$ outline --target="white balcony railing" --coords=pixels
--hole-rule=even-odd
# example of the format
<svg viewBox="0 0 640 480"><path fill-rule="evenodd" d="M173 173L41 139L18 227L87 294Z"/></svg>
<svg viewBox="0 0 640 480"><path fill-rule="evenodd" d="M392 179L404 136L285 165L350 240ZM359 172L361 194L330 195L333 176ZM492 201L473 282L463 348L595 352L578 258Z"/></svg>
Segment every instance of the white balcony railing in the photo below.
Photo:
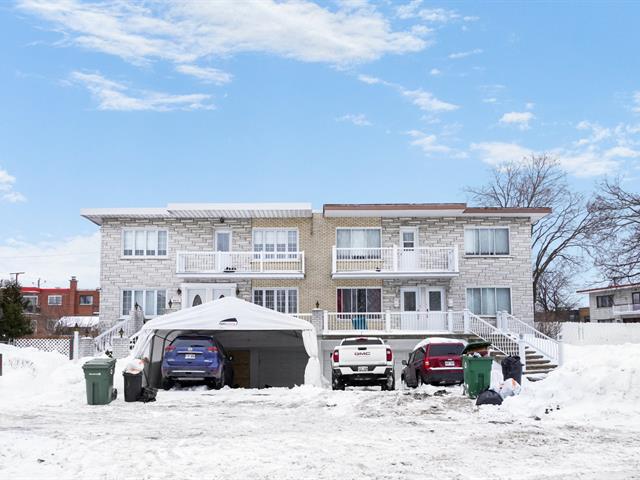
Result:
<svg viewBox="0 0 640 480"><path fill-rule="evenodd" d="M460 311L434 311L430 312L409 312L325 313L323 331L327 333L349 332L354 333L372 332L397 333L420 332L455 332L460 333L464 332L464 313Z"/></svg>
<svg viewBox="0 0 640 480"><path fill-rule="evenodd" d="M459 273L457 246L447 247L435 247L401 248L396 246L377 248L339 248L334 246L332 252L332 272L334 276L347 278L362 277L426 276L450 276Z"/></svg>
<svg viewBox="0 0 640 480"><path fill-rule="evenodd" d="M627 304L613 305L612 309L613 315L623 315L634 314L640 316L640 303L630 303L632 304Z"/></svg>
<svg viewBox="0 0 640 480"><path fill-rule="evenodd" d="M304 252L205 252L181 251L177 254L176 274L180 276L225 277L260 277L283 278L303 278L305 269Z"/></svg>

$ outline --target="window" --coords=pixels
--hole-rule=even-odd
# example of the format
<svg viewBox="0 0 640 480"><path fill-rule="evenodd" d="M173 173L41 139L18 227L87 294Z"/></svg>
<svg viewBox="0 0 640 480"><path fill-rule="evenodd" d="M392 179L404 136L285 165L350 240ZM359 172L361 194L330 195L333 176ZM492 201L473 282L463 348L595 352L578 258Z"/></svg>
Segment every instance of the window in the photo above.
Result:
<svg viewBox="0 0 640 480"><path fill-rule="evenodd" d="M123 248L122 252L123 256L138 257L154 257L167 255L167 230L157 230L127 229L123 231Z"/></svg>
<svg viewBox="0 0 640 480"><path fill-rule="evenodd" d="M360 313L373 312L382 312L381 297L381 288L339 288L337 292L337 311L340 313L349 313L356 312Z"/></svg>
<svg viewBox="0 0 640 480"><path fill-rule="evenodd" d="M476 315L491 316L495 316L497 311L505 311L511 314L511 293L510 288L467 288L467 308Z"/></svg>
<svg viewBox="0 0 640 480"><path fill-rule="evenodd" d="M508 255L510 251L509 242L509 228L469 228L465 230L465 253L468 255Z"/></svg>
<svg viewBox="0 0 640 480"><path fill-rule="evenodd" d="M348 259L378 259L381 255L380 246L381 248L381 230L377 228L371 228L367 229L359 228L338 228L336 231L336 247L338 248L337 257L339 260Z"/></svg>
<svg viewBox="0 0 640 480"><path fill-rule="evenodd" d="M596 296L597 309L598 308L608 308L613 306L613 295L603 295L601 296Z"/></svg>
<svg viewBox="0 0 640 480"><path fill-rule="evenodd" d="M122 295L122 316L129 316L132 309L136 305L142 308L145 317L160 315L164 314L166 302L166 290L123 290Z"/></svg>
<svg viewBox="0 0 640 480"><path fill-rule="evenodd" d="M79 304L82 305L93 305L93 296L91 295L80 295L79 298Z"/></svg>
<svg viewBox="0 0 640 480"><path fill-rule="evenodd" d="M253 229L253 247L255 252L264 252L264 259L297 259L298 245L298 234L297 230L279 229Z"/></svg>
<svg viewBox="0 0 640 480"><path fill-rule="evenodd" d="M283 313L298 313L298 293L297 289L255 289L253 292L253 303L257 304L270 309Z"/></svg>
<svg viewBox="0 0 640 480"><path fill-rule="evenodd" d="M22 295L23 299L26 303L26 305L24 309L26 313L36 313L38 310L39 301L37 295Z"/></svg>
<svg viewBox="0 0 640 480"><path fill-rule="evenodd" d="M48 298L48 305L54 306L58 306L62 305L62 295L49 295Z"/></svg>

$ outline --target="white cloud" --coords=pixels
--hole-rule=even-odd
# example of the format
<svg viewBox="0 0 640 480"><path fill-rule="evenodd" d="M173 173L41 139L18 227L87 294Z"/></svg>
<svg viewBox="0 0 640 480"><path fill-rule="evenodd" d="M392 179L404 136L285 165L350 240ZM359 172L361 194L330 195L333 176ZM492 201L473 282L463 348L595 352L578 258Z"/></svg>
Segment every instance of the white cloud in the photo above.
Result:
<svg viewBox="0 0 640 480"><path fill-rule="evenodd" d="M415 90L401 89L402 95L411 99L414 104L424 111L436 113L451 111L458 109L459 106L437 99L429 92L419 89Z"/></svg>
<svg viewBox="0 0 640 480"><path fill-rule="evenodd" d="M378 84L391 85L391 84L380 79L372 76L361 74L359 76L358 74L358 79L364 83L371 84Z"/></svg>
<svg viewBox="0 0 640 480"><path fill-rule="evenodd" d="M528 110L533 110L535 106L536 105L532 102L527 102L525 105L525 109Z"/></svg>
<svg viewBox="0 0 640 480"><path fill-rule="evenodd" d="M510 112L503 114L499 121L504 124L517 126L521 130L526 130L530 128L529 122L535 118L534 113L528 112Z"/></svg>
<svg viewBox="0 0 640 480"><path fill-rule="evenodd" d="M515 162L519 162L533 153L533 151L514 143L498 142L482 142L478 143L471 143L470 150L477 151L482 161L494 166L506 163Z"/></svg>
<svg viewBox="0 0 640 480"><path fill-rule="evenodd" d="M430 71L430 75L434 76L438 76L441 75L442 72L438 69L436 68L432 68Z"/></svg>
<svg viewBox="0 0 640 480"><path fill-rule="evenodd" d="M467 154L456 149L441 143L437 135L433 134L428 134L418 130L411 130L404 133L412 138L410 145L421 149L425 155L432 156L435 154L446 154L447 158L465 158Z"/></svg>
<svg viewBox="0 0 640 480"><path fill-rule="evenodd" d="M142 90L138 91L132 91L126 85L108 79L97 73L85 73L76 71L71 73L70 77L73 82L83 85L89 90L98 103L98 109L103 110L126 111L160 111L214 109L214 105L210 102L211 96L206 94L191 94L177 95L159 92Z"/></svg>
<svg viewBox="0 0 640 480"><path fill-rule="evenodd" d="M242 2L231 0L218 0L214 2L81 2L74 0L20 0L19 8L51 23L53 29L64 34L64 43L117 56L136 64L142 64L159 59L179 64L186 64L248 52L267 53L306 62L320 62L336 65L345 65L375 60L385 55L420 51L429 44L423 37L425 30L411 31L394 30L386 17L366 2L346 2L333 9L326 8L306 0Z"/></svg>
<svg viewBox="0 0 640 480"><path fill-rule="evenodd" d="M79 235L57 241L26 242L19 240L7 239L0 246L0 278L9 278L9 272L23 271L26 273L20 276L20 282L25 286L30 286L36 283L39 278L45 287L68 286L68 281L72 275L76 275L82 288L95 288L99 286L100 233L96 232L90 235Z"/></svg>
<svg viewBox="0 0 640 480"><path fill-rule="evenodd" d="M626 146L619 146L621 145L610 148L603 153L608 158L636 158L640 157L640 151L631 148Z"/></svg>
<svg viewBox="0 0 640 480"><path fill-rule="evenodd" d="M14 186L16 181L16 178L8 173L9 172L1 168L0 169L0 200L11 203L26 202L26 197L22 194L14 190Z"/></svg>
<svg viewBox="0 0 640 480"><path fill-rule="evenodd" d="M201 67L194 65L179 65L175 67L177 71L184 74L193 76L201 80L206 83L212 83L218 85L222 85L231 82L232 78L232 75L218 69L206 67Z"/></svg>
<svg viewBox="0 0 640 480"><path fill-rule="evenodd" d="M474 49L469 51L457 52L449 54L448 57L450 59L459 59L474 55L480 54L483 53L483 49Z"/></svg>
<svg viewBox="0 0 640 480"><path fill-rule="evenodd" d="M346 114L336 119L336 121L343 122L349 122L357 126L371 126L372 124L366 117L364 114Z"/></svg>
<svg viewBox="0 0 640 480"><path fill-rule="evenodd" d="M478 18L472 17L463 17L454 10L448 10L441 8L419 8L423 4L422 0L413 0L407 4L396 7L396 15L402 19L407 19L418 18L424 21L434 23L447 23L452 21L461 19L465 21L473 21Z"/></svg>

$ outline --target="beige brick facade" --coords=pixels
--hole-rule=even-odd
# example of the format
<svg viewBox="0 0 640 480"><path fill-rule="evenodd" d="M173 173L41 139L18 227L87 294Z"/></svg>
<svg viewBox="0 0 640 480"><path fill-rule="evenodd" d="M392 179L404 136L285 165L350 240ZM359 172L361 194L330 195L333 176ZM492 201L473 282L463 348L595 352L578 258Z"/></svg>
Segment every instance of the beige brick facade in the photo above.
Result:
<svg viewBox="0 0 640 480"><path fill-rule="evenodd" d="M185 283L234 283L237 287L237 296L251 301L253 288L298 288L298 312L307 314L318 305L321 310L336 311L337 287L380 287L382 291L382 310L399 311L401 288L412 286L431 286L444 288L449 305L457 311L466 307L466 289L470 287L511 287L513 313L524 321L533 322L533 307L531 283L531 247L530 222L527 217L439 217L435 218L389 217L327 217L320 213L314 213L312 217L284 218L224 219L223 225L219 219L108 219L102 224L101 281L101 320L108 326L122 315L122 289L167 289L167 299L175 297L180 286ZM401 227L416 227L420 246L458 246L460 274L452 278L373 279L332 279L332 248L336 243L336 231L337 227L376 227L381 229L383 247L400 244L399 232ZM299 249L305 253L305 276L301 279L222 279L192 278L185 280L176 276L176 252L181 250L212 251L215 228L223 228L232 230L232 251L252 251L252 230L256 228L295 228L298 232ZM464 230L470 226L509 226L511 251L509 256L497 258L469 257L464 256ZM131 228L156 227L168 230L168 254L166 258L126 259L122 257L122 229Z"/></svg>

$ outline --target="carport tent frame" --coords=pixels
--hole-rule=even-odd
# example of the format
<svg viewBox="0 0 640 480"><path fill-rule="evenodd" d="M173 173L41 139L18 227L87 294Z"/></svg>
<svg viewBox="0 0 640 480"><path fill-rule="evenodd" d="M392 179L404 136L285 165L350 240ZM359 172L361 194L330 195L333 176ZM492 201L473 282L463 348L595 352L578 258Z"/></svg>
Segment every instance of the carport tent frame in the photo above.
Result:
<svg viewBox="0 0 640 480"><path fill-rule="evenodd" d="M317 386L321 386L321 379L316 330L311 323L234 297L226 297L214 301L158 317L146 323L140 331L133 356L137 358L147 359L147 369L159 369L161 358L157 361L156 338L162 340L161 356L167 341L172 334L202 334L224 336L231 332L253 332L257 334L270 332L285 335L289 332L296 332L290 335L302 339L302 345L309 358L305 367L304 384ZM155 384L154 375L149 371L150 384ZM231 350L225 344L221 341L227 350Z"/></svg>

